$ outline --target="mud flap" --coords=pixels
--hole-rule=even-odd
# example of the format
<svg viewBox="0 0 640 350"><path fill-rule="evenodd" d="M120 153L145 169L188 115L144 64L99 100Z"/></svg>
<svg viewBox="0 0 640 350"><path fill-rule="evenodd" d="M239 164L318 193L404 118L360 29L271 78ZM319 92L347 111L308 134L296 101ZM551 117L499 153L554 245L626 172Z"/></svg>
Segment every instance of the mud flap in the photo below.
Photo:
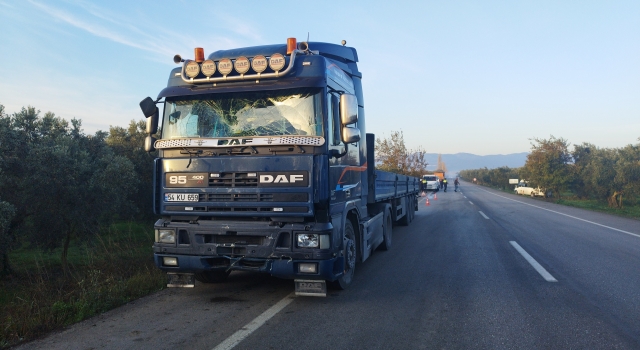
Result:
<svg viewBox="0 0 640 350"><path fill-rule="evenodd" d="M195 278L194 274L182 273L176 273L168 272L167 274L168 280L167 287L182 287L193 288L195 285Z"/></svg>
<svg viewBox="0 0 640 350"><path fill-rule="evenodd" d="M309 296L326 297L326 292L327 290L326 285L326 281L322 280L301 280L298 279L294 280L295 286L295 292L296 296Z"/></svg>

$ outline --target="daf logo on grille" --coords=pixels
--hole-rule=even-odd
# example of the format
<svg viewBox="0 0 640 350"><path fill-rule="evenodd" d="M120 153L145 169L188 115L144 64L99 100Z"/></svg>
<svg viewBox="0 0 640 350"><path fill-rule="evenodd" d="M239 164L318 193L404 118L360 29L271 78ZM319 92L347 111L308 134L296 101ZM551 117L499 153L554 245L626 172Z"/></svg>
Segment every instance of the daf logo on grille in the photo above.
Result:
<svg viewBox="0 0 640 350"><path fill-rule="evenodd" d="M299 174L297 175L260 175L260 183L294 183L304 181L304 175Z"/></svg>

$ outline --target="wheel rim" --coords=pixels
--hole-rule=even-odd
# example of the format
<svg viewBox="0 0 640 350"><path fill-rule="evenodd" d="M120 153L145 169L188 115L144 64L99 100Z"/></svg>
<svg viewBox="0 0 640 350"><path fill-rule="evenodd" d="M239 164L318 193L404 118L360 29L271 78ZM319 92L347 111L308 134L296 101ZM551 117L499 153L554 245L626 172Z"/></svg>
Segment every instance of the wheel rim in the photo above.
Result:
<svg viewBox="0 0 640 350"><path fill-rule="evenodd" d="M346 254L346 262L345 266L346 270L345 269L345 274L349 274L354 269L356 262L356 250L355 243L352 239L348 239L346 243L346 248L345 246Z"/></svg>

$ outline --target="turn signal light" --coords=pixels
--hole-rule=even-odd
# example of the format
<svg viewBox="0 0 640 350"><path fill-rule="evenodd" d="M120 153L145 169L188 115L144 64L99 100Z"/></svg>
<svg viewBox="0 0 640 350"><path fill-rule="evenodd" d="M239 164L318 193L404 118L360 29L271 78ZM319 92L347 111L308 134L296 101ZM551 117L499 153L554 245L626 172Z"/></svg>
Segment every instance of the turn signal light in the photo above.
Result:
<svg viewBox="0 0 640 350"><path fill-rule="evenodd" d="M288 38L287 41L287 55L289 55L295 50L297 45L296 40L296 38Z"/></svg>
<svg viewBox="0 0 640 350"><path fill-rule="evenodd" d="M204 61L204 49L199 47L194 49L195 53L194 52L196 62L200 63Z"/></svg>

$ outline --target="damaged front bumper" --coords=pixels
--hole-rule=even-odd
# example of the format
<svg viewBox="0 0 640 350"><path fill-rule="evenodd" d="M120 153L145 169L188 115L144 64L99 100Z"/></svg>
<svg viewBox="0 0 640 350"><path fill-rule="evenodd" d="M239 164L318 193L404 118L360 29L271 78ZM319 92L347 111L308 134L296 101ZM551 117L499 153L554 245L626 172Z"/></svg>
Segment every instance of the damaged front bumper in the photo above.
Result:
<svg viewBox="0 0 640 350"><path fill-rule="evenodd" d="M276 277L287 279L326 280L333 281L340 277L344 270L344 258L341 253L340 240L334 238L333 226L329 223L300 223L278 224L267 222L245 222L199 221L196 225L192 222L175 222L160 220L155 225L156 230L175 230L175 238L173 243L165 243L155 242L154 247L154 258L156 266L168 273L196 273L206 271L232 271L236 270L266 273ZM325 246L314 248L298 248L297 234L324 236L319 240Z"/></svg>

